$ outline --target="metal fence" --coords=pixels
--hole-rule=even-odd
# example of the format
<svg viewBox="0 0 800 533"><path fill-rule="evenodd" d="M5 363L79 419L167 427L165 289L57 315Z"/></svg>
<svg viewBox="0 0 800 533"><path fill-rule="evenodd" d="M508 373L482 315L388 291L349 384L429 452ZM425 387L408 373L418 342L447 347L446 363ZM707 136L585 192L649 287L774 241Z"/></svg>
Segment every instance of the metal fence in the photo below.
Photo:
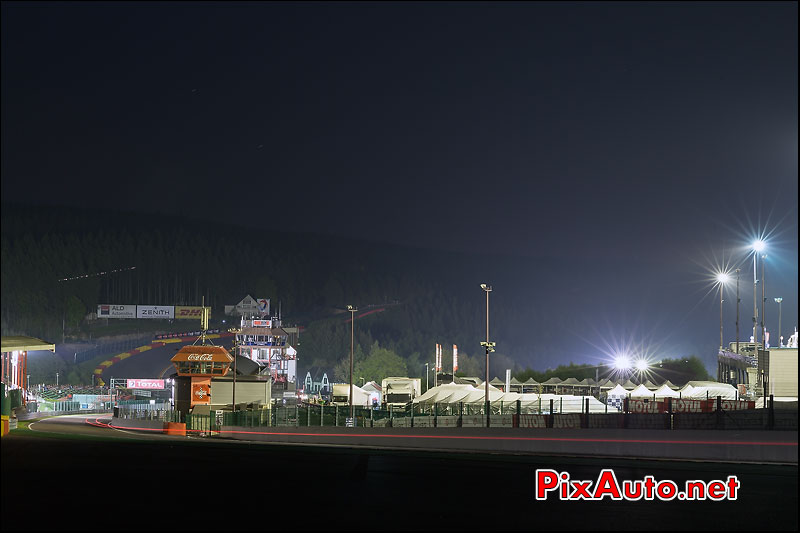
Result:
<svg viewBox="0 0 800 533"><path fill-rule="evenodd" d="M349 406L301 403L290 405L275 403L242 410L212 412L208 414L183 414L170 408L169 404L132 401L115 408L115 416L122 418L186 423L186 430L195 433L215 435L224 426L255 428L266 427L463 427L487 426L483 405L453 404L415 405L397 409L374 409L354 406L352 419ZM774 409L772 404L763 409L725 410L719 401L714 412L672 413L597 412L561 413L555 402L550 413L550 405L535 412L527 412L517 402L493 405L488 420L489 427L548 428L691 429L771 429L798 430L798 414L796 403L794 409Z"/></svg>

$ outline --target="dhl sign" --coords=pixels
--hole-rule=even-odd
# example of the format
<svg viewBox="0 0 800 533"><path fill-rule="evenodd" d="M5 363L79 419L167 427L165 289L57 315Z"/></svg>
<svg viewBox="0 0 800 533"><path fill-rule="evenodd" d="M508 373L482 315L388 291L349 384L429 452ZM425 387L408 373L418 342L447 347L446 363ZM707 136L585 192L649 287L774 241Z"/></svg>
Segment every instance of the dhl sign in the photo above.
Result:
<svg viewBox="0 0 800 533"><path fill-rule="evenodd" d="M191 319L198 320L202 319L203 313L203 306L175 306L175 311L174 315L175 319Z"/></svg>

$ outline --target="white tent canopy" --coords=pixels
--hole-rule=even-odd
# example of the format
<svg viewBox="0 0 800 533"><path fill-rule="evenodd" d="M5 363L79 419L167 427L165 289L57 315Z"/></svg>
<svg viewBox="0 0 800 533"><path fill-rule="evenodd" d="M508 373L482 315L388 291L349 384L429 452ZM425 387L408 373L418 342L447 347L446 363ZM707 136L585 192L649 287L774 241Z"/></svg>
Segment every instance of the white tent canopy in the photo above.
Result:
<svg viewBox="0 0 800 533"><path fill-rule="evenodd" d="M589 399L589 411L598 413L607 411L605 404L591 396L583 396L527 393L523 394L512 392L505 393L491 386L489 392L489 399L493 408L497 408L502 405L509 406L514 405L519 401L523 413L540 409L546 413L550 408L550 400L553 399L554 412L577 413L585 411L585 401ZM413 404L421 404L431 406L435 403L442 404L452 404L461 403L475 405L482 405L485 401L485 391L483 387L475 387L465 384L455 384L449 383L432 388L422 395L413 400ZM627 391L622 390L627 396Z"/></svg>
<svg viewBox="0 0 800 533"><path fill-rule="evenodd" d="M669 397L674 398L678 398L679 396L678 392L677 392L672 389L665 383L660 388L653 392L656 398L667 398Z"/></svg>
<svg viewBox="0 0 800 533"><path fill-rule="evenodd" d="M681 397L685 399L713 399L719 397L725 400L736 400L738 396L736 388L729 384L710 381L690 381L681 391Z"/></svg>
<svg viewBox="0 0 800 533"><path fill-rule="evenodd" d="M461 392L463 397L467 393L477 391L477 389L471 385L467 384L463 384L447 383L430 389L413 400L414 403L441 403L444 399ZM494 388L490 387L490 391Z"/></svg>
<svg viewBox="0 0 800 533"><path fill-rule="evenodd" d="M607 395L610 397L628 397L629 391L625 389L621 384L617 384L614 388L608 391Z"/></svg>
<svg viewBox="0 0 800 533"><path fill-rule="evenodd" d="M649 390L644 384L639 384L634 390L629 393L632 398L653 398L653 391Z"/></svg>

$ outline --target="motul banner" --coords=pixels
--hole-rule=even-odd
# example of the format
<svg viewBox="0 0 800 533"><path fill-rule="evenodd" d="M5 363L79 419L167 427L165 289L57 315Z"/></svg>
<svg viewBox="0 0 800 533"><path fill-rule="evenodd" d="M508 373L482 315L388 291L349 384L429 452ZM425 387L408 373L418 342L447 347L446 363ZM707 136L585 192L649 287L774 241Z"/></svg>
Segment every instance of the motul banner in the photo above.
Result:
<svg viewBox="0 0 800 533"><path fill-rule="evenodd" d="M716 411L717 407L717 399L702 400L680 399L672 399L672 413L707 413ZM630 413L664 413L668 412L668 400L659 401L645 400L629 400L628 405L628 409ZM756 403L752 401L736 400L722 400L720 406L723 411L754 409Z"/></svg>
<svg viewBox="0 0 800 533"><path fill-rule="evenodd" d="M657 402L650 400L629 400L629 412L634 413L666 413L666 407L665 402Z"/></svg>
<svg viewBox="0 0 800 533"><path fill-rule="evenodd" d="M126 387L130 389L164 389L164 385L165 381L160 379L127 379Z"/></svg>
<svg viewBox="0 0 800 533"><path fill-rule="evenodd" d="M174 311L174 319L194 319L198 320L202 319L203 313L203 306L175 306Z"/></svg>
<svg viewBox="0 0 800 533"><path fill-rule="evenodd" d="M137 314L136 318L161 319L174 319L174 306L166 306L144 305L137 305Z"/></svg>
<svg viewBox="0 0 800 533"><path fill-rule="evenodd" d="M457 349L457 345L453 344L453 371L454 375L455 373L458 369L458 360Z"/></svg>

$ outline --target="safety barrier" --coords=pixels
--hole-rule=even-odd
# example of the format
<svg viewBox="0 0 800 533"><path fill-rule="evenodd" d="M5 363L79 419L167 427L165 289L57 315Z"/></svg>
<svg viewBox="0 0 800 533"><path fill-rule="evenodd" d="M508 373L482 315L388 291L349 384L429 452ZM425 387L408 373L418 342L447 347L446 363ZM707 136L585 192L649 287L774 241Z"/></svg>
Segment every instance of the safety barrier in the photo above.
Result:
<svg viewBox="0 0 800 533"><path fill-rule="evenodd" d="M437 416L436 419L436 427L458 427L459 423L459 416Z"/></svg>
<svg viewBox="0 0 800 533"><path fill-rule="evenodd" d="M146 429L162 428L166 433L173 435L193 434L216 435L222 426L237 427L271 427L323 426L380 428L487 427L487 418L481 414L465 414L466 409L437 406L434 412L463 414L420 414L409 410L379 410L360 407L354 409L354 422L349 424L350 411L349 407L312 404L284 405L279 403L231 411L184 415L171 409L150 410L115 408L115 421L133 428ZM588 428L593 429L716 429L752 430L765 429L798 430L797 410L788 408L775 410L770 402L767 409L752 409L749 403L716 399L714 412L703 412L705 400L685 400L665 405L681 410L673 413L661 413L658 408L640 406L634 408L653 412L630 412L630 405L625 405L629 412L611 413L493 414L489 418L489 428L522 428L535 430Z"/></svg>
<svg viewBox="0 0 800 533"><path fill-rule="evenodd" d="M582 427L581 414L553 414L555 415L550 415L553 419L552 427L562 429L578 429Z"/></svg>

